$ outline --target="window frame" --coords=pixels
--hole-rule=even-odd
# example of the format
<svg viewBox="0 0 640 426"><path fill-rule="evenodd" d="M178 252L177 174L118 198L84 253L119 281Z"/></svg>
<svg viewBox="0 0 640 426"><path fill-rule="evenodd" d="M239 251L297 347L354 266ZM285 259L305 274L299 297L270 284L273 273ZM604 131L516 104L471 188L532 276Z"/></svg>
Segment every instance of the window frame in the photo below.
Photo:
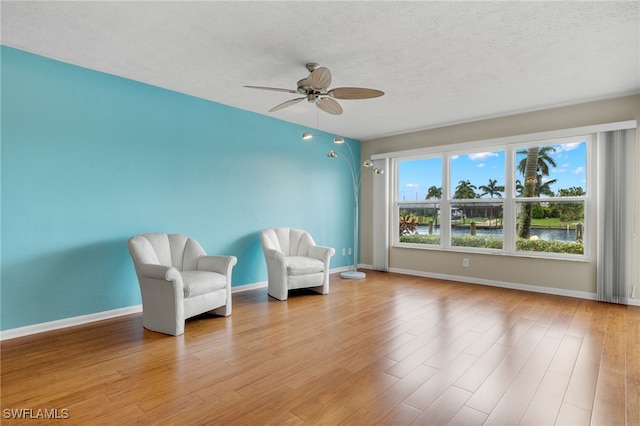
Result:
<svg viewBox="0 0 640 426"><path fill-rule="evenodd" d="M389 157L390 175L390 217L391 246L414 249L495 254L510 256L581 261L591 261L595 237L595 174L597 165L594 153L596 146L596 139L592 133L585 133L581 135L547 138L535 138L525 141L517 140L511 141L501 140L499 144L488 145L470 144L446 145L425 149L424 153L402 156L401 152ZM481 248L462 246L453 246L451 240L451 220L450 215L440 221L440 245L400 242L399 227L399 214L402 204L424 205L426 207L439 203L440 211L450 211L452 203L457 204L462 201L467 204L492 202L503 203L503 242L502 249ZM533 146L559 145L582 141L586 143L585 195L576 197L516 197L516 151ZM517 250L516 239L517 205L527 202L580 202L584 203L584 221L585 231L583 241L583 254L555 253ZM504 198L459 200L452 198L451 187L451 157L458 155L467 155L480 152L492 152L504 151L505 162L504 175ZM442 157L442 200L417 200L409 202L398 199L399 163L403 161Z"/></svg>

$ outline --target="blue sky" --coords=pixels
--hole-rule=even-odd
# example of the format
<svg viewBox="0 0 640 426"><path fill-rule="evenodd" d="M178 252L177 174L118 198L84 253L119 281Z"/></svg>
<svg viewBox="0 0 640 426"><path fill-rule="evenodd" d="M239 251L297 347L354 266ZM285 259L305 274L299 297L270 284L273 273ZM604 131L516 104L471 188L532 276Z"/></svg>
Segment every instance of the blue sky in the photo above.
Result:
<svg viewBox="0 0 640 426"><path fill-rule="evenodd" d="M490 179L496 179L499 185L505 186L505 151L495 151L493 152L479 152L451 157L451 192L455 192L455 187L460 180L469 180L474 186L488 185ZM442 158L430 158L432 159L408 160L399 163L399 200L424 200L429 187L433 186L442 187ZM543 180L558 179L550 188L556 192L559 188L580 187L586 190L586 142L580 142L561 144L548 144L557 150L550 155L556 163L556 167L551 167L550 175ZM524 156L517 154L515 162L516 166ZM516 179L522 180L520 173L516 171ZM478 194L483 192L477 189Z"/></svg>

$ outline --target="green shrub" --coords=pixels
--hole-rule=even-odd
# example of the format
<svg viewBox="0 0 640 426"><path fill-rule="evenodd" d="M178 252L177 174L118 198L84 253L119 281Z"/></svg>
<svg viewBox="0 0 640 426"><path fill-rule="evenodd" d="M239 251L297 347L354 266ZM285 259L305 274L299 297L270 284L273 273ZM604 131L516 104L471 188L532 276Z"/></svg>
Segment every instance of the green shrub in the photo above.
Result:
<svg viewBox="0 0 640 426"><path fill-rule="evenodd" d="M543 219L545 216L543 207L538 204L534 204L532 207L532 218L535 219Z"/></svg>
<svg viewBox="0 0 640 426"><path fill-rule="evenodd" d="M519 251L526 251L549 252L556 253L579 254L583 254L584 250L584 246L582 243L574 242L553 241L537 240L533 240L518 238L516 241L516 249Z"/></svg>
<svg viewBox="0 0 640 426"><path fill-rule="evenodd" d="M502 238L494 237L468 236L452 236L452 246L469 247L485 248L496 249L501 249L503 245L503 241Z"/></svg>
<svg viewBox="0 0 640 426"><path fill-rule="evenodd" d="M440 243L440 235L415 234L409 235L400 235L400 242L416 244L420 244L439 245Z"/></svg>
<svg viewBox="0 0 640 426"><path fill-rule="evenodd" d="M533 240L518 238L516 241L516 250L521 251L528 251L558 253L575 254L583 254L584 248L583 243L556 241ZM503 238L495 237L465 236L452 236L452 246L497 249L502 249L503 245ZM402 235L399 242L415 244L436 245L440 244L440 235L415 234L409 235Z"/></svg>

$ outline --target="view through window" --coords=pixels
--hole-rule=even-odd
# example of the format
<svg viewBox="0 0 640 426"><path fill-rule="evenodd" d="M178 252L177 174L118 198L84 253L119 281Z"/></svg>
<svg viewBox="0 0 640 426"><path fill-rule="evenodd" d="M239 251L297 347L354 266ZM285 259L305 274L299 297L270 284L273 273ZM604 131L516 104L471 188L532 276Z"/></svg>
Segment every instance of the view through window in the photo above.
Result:
<svg viewBox="0 0 640 426"><path fill-rule="evenodd" d="M396 243L409 246L446 248L463 248L482 251L527 252L545 256L581 255L585 253L587 218L588 136L564 140L546 141L526 145L495 147L489 151L467 152L445 152L417 158L396 159L397 184L394 209L396 214L397 238Z"/></svg>

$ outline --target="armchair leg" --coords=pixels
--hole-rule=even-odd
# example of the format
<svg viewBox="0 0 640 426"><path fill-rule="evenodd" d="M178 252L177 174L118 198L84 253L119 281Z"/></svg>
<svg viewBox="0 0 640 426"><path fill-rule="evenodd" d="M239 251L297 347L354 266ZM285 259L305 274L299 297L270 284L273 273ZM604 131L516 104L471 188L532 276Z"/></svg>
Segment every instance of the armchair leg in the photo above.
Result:
<svg viewBox="0 0 640 426"><path fill-rule="evenodd" d="M216 315L223 316L230 316L231 314L231 306L229 305L225 305L221 307L213 310L213 311Z"/></svg>
<svg viewBox="0 0 640 426"><path fill-rule="evenodd" d="M277 300L283 301L287 300L288 296L288 292L286 290L283 294L279 294L273 295L275 294L268 293L269 296Z"/></svg>
<svg viewBox="0 0 640 426"><path fill-rule="evenodd" d="M149 318L149 315L145 316L143 311L143 327L151 331L157 332L174 336L180 335L184 333L184 320L181 322L177 320L174 321L158 320L154 318Z"/></svg>
<svg viewBox="0 0 640 426"><path fill-rule="evenodd" d="M329 289L328 285L321 285L323 286L311 287L308 289L311 290L320 294L327 295L325 294L329 294Z"/></svg>

